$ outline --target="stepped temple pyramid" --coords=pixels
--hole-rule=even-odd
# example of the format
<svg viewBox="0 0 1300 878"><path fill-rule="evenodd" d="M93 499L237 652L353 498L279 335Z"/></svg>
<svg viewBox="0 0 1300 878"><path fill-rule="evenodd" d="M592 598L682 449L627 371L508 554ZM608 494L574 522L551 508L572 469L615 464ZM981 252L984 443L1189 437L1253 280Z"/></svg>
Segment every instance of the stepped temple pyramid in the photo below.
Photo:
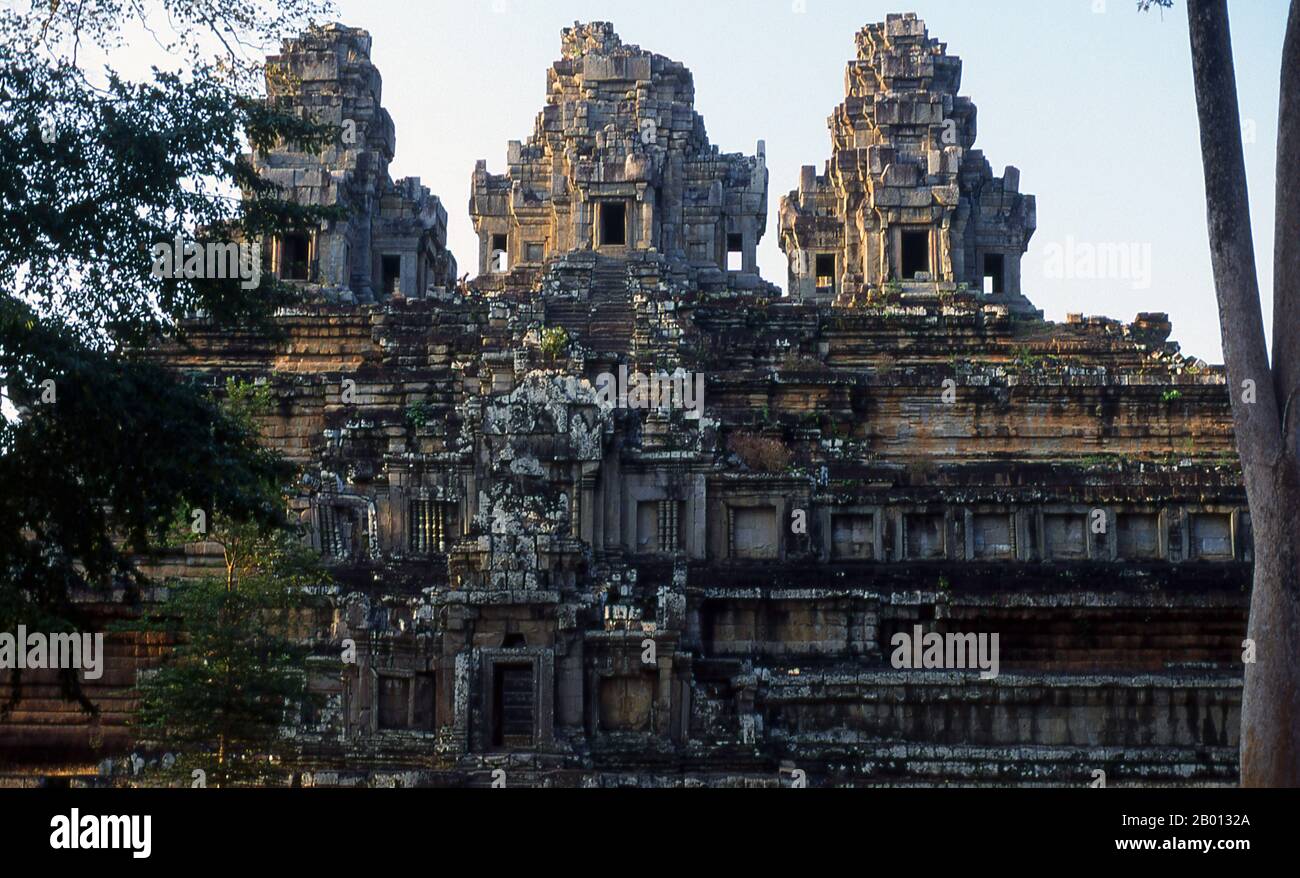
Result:
<svg viewBox="0 0 1300 878"><path fill-rule="evenodd" d="M960 92L961 62L910 13L860 30L843 100L830 114L831 154L823 168L780 168L779 241L790 266L785 290L760 276L754 252L767 227L769 170L762 139L747 153L710 143L687 66L622 41L607 22L565 28L531 134L473 168L468 217L453 214L416 179L389 179L396 141L365 31L329 24L288 40L270 62L271 97L341 129L340 142L318 156L283 147L258 158L258 169L304 203L341 205L347 218L263 243L274 272L303 288L305 302L274 316L275 333L230 332L197 317L150 352L159 363L220 388L228 378L264 382L278 403L261 421L264 440L303 470L296 511L334 572L327 605L301 622L319 703L289 729L301 785L489 785L500 768L510 786L1087 785L1104 770L1108 785L1235 784L1251 538L1223 370L1180 354L1164 314L1045 321L1019 268L1035 229L1035 203L1010 166L997 177L975 144L976 106ZM105 675L86 689L102 711L92 722L36 676L0 731L0 752L24 754L28 765L74 764L107 783L129 780L135 676L159 658L156 645L113 633ZM202 542L146 563L160 584L222 570L220 548ZM471 220L478 237L475 278L458 281L446 226ZM99 598L106 617L132 611Z"/></svg>

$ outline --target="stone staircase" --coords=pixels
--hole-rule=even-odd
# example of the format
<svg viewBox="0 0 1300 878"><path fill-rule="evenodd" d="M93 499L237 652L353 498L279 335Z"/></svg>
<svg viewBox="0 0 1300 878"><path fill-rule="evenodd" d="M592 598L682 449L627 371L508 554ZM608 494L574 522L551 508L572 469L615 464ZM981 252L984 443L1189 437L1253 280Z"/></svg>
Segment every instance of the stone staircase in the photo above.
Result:
<svg viewBox="0 0 1300 878"><path fill-rule="evenodd" d="M546 304L546 322L548 326L562 326L571 337L579 341L589 350L599 353L627 353L631 348L635 324L632 299L627 286L627 266L623 260L607 257L597 257L591 271L588 297L587 301L563 299L548 300Z"/></svg>

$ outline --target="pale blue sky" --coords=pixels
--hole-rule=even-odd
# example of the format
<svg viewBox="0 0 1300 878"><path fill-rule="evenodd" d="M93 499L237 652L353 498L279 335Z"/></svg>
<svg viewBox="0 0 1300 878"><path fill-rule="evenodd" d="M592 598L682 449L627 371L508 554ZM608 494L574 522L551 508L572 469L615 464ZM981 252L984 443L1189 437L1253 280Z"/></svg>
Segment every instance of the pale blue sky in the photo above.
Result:
<svg viewBox="0 0 1300 878"><path fill-rule="evenodd" d="M1131 0L916 0L903 4L856 0L658 0L475 0L420 2L337 0L340 21L371 31L374 59L384 78L383 100L398 129L394 176L418 175L449 207L451 245L463 271L474 271L477 249L466 206L474 160L485 157L492 172L503 171L507 140L527 138L544 100L546 67L559 56L559 30L577 20L611 20L623 40L686 63L695 76L697 109L704 116L711 141L725 151L753 152L758 138L766 140L770 177L768 230L759 251L763 276L785 287L786 265L777 245L776 210L779 196L795 186L801 164L821 165L830 154L826 118L843 96L844 64L853 55L855 30L892 12L915 10L964 62L963 90L979 107L978 142L998 174L1007 163L1020 167L1022 191L1037 195L1039 227L1024 262L1024 291L1053 320L1071 312L1109 315L1128 321L1139 311L1168 311L1185 352L1219 363L1221 354L1206 240L1202 183L1184 8L1140 15ZM1246 146L1266 316L1270 306L1274 163L1280 55L1286 0L1230 2L1243 118L1254 124L1254 141ZM1137 278L1060 277L1044 261L1072 241L1077 244L1150 245L1149 288Z"/></svg>

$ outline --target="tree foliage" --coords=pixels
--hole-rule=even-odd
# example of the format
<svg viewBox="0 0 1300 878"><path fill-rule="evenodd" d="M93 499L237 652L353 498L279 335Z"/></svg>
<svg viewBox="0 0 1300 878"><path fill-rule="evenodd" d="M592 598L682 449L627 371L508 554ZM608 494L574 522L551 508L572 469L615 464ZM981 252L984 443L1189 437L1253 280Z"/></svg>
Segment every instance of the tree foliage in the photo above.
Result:
<svg viewBox="0 0 1300 878"><path fill-rule="evenodd" d="M330 133L326 127L262 100L260 56L269 43L328 7L318 0L56 0L0 10L0 407L0 629L23 623L48 629L84 626L72 597L79 591L140 583L131 557L156 547L178 512L201 507L211 517L264 529L284 524L282 490L291 472L257 444L255 430L222 410L204 387L158 368L143 351L164 332L183 339L183 318L199 311L221 325L259 325L293 293L265 271L252 289L239 278L158 277L150 253L153 245L176 240L252 242L278 231L308 228L336 216L336 210L295 204L254 174L249 153L285 139L318 146ZM133 82L111 68L91 72L81 60L88 44L111 51L128 27L144 27L177 58L177 67ZM76 695L76 677L68 672L64 685Z"/></svg>
<svg viewBox="0 0 1300 878"><path fill-rule="evenodd" d="M196 540L221 548L225 575L171 583L169 599L131 627L141 631L168 632L180 642L159 667L143 675L139 688L141 700L136 720L144 745L169 753L176 760L158 772L164 779L187 778L200 769L207 785L219 786L248 781L268 782L291 748L280 732L309 704L304 661L310 649L292 636L299 614L310 609L314 590L330 580L317 555L306 546L298 529L219 517L204 523L204 533L195 536L193 520L180 514L170 530L169 540L176 549ZM267 386L229 381L221 405L229 420L254 433L257 419L273 402Z"/></svg>

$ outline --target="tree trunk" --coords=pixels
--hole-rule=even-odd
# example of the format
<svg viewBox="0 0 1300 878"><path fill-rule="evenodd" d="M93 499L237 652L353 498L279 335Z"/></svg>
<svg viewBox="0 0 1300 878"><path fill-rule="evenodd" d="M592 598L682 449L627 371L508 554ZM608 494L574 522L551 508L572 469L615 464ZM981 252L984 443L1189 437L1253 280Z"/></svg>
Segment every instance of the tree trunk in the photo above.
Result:
<svg viewBox="0 0 1300 878"><path fill-rule="evenodd" d="M1250 221L1247 186L1226 0L1188 0L1189 29L1205 182L1210 248L1236 438L1254 531L1255 561L1248 636L1256 646L1256 661L1245 666L1241 732L1241 781L1243 786L1300 786L1300 599L1296 563L1300 553L1300 489L1294 445L1284 439L1282 422L1288 400L1296 391L1294 339L1287 338L1279 350L1276 374L1268 361ZM1291 11L1283 63L1284 76L1280 127L1279 160L1296 151L1295 83L1284 81L1296 65L1296 12ZM1284 208L1280 200L1294 198L1295 168L1279 168L1278 259L1295 259L1296 226L1282 227L1283 218L1296 208L1293 200ZM1295 332L1293 300L1278 303L1286 323L1274 328L1282 337Z"/></svg>

